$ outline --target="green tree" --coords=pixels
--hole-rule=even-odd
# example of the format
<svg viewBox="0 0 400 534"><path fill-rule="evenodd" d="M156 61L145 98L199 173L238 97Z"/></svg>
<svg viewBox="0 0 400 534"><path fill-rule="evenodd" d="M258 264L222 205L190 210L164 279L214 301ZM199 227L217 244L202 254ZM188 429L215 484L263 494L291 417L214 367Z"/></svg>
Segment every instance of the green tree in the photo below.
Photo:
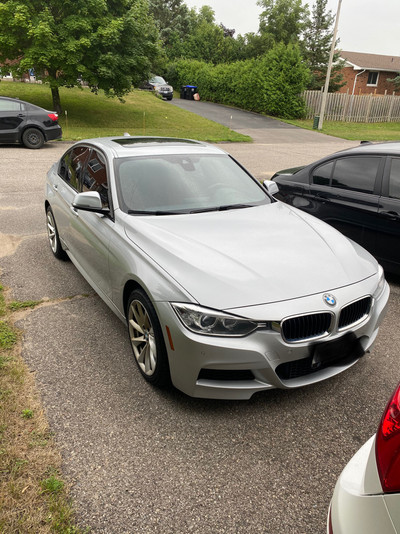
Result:
<svg viewBox="0 0 400 534"><path fill-rule="evenodd" d="M59 87L79 85L79 80L83 79L96 91L101 88L107 95L121 97L129 91L133 83L137 84L147 75L158 52L158 34L152 18L149 14L147 0L10 0L0 3L0 63L10 60L18 60L18 64L13 68L17 75L33 67L37 77L49 83L52 93L54 109L61 113Z"/></svg>
<svg viewBox="0 0 400 534"><path fill-rule="evenodd" d="M191 12L186 4L181 0L149 0L149 9L159 29L160 35L164 45L168 46L175 43L177 39L183 40L186 35L191 32L193 19Z"/></svg>
<svg viewBox="0 0 400 534"><path fill-rule="evenodd" d="M303 53L312 74L308 89L319 89L324 86L332 41L333 37L333 26L335 18L330 10L327 12L327 0L317 0L313 6L311 16L307 21L303 36L303 40L301 44ZM342 71L344 63L340 58L340 53L335 51L330 79L329 90L333 92L338 90L344 85Z"/></svg>
<svg viewBox="0 0 400 534"><path fill-rule="evenodd" d="M200 60L215 64L219 63L223 63L239 59L242 43L233 38L234 30L229 30L222 24L217 24L215 20L215 14L213 10L210 6L205 5L200 8L199 13L194 9L190 10L189 14L190 24L190 31L185 33L181 33L177 30L170 33L170 38L165 51L169 59L175 59L181 57Z"/></svg>
<svg viewBox="0 0 400 534"><path fill-rule="evenodd" d="M259 34L264 36L266 47L270 48L276 43L282 43L286 44L299 42L308 16L308 6L302 6L302 0L258 0L257 3L262 9L260 16Z"/></svg>

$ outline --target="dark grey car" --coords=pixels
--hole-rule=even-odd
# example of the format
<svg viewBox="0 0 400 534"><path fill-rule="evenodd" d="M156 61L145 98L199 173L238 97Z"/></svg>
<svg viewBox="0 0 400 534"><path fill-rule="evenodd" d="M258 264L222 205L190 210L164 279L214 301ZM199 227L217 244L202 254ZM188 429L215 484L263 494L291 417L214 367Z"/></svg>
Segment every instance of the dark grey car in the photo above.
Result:
<svg viewBox="0 0 400 534"><path fill-rule="evenodd" d="M58 113L49 111L27 102L17 99L5 97L0 97L0 143L21 143L28 148L34 149L41 148L46 141L57 139L62 137L62 131L61 127L58 123Z"/></svg>
<svg viewBox="0 0 400 534"><path fill-rule="evenodd" d="M271 178L277 183L279 190L275 197L330 224L347 236L357 242L374 255L387 271L400 274L400 143L396 142L376 143L363 143L358 147L339 152L324 158L307 166L280 171Z"/></svg>

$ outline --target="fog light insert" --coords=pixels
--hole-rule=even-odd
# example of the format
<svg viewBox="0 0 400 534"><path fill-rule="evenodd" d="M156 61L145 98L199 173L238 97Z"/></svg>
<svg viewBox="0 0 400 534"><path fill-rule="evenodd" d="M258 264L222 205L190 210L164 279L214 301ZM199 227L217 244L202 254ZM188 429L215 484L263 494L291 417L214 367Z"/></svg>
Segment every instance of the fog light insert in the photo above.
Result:
<svg viewBox="0 0 400 534"><path fill-rule="evenodd" d="M204 368L199 372L198 380L202 379L218 381L243 381L254 380L254 376L251 370L230 370L208 369Z"/></svg>

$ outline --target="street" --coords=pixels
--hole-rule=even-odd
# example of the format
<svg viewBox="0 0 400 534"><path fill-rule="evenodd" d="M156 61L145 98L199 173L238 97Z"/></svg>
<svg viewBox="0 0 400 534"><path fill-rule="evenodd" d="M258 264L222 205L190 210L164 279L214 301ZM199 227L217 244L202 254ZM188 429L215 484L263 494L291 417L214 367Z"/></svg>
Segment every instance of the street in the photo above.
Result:
<svg viewBox="0 0 400 534"><path fill-rule="evenodd" d="M275 534L324 534L328 506L337 477L349 459L375 431L387 399L399 380L400 316L400 279L390 277L391 293L389 308L374 349L349 370L330 380L303 389L262 392L245 402L192 399L175 390L157 390L144 381L137 368L130 348L125 327L93 291L70 262L57 261L53 256L47 239L44 206L45 175L50 165L60 157L70 143L47 143L41 150L29 150L19 146L0 146L0 279L13 300L46 300L46 304L25 313L16 326L24 331L23 357L35 375L49 421L63 456L64 475L73 487L71 491L80 527L90 527L93 534L183 534L252 533ZM255 143L221 145L259 178L267 178L279 169L304 164L335 151L358 144L300 130L289 126L254 135ZM240 132L252 132L251 123Z"/></svg>

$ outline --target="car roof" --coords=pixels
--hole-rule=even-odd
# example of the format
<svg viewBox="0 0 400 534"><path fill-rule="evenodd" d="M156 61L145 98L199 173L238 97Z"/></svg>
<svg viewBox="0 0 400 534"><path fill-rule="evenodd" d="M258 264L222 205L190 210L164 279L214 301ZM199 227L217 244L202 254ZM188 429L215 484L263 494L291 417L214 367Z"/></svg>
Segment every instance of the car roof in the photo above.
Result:
<svg viewBox="0 0 400 534"><path fill-rule="evenodd" d="M173 154L213 154L226 155L226 152L218 148L203 142L189 139L163 137L137 136L124 135L119 137L106 137L82 140L78 144L91 145L112 153L114 158L120 158L136 156L145 156Z"/></svg>
<svg viewBox="0 0 400 534"><path fill-rule="evenodd" d="M327 159L333 156L351 155L358 154L391 154L400 154L400 141L391 141L389 142L374 143L370 142L361 142L361 144L355 147L343 150L327 156Z"/></svg>

